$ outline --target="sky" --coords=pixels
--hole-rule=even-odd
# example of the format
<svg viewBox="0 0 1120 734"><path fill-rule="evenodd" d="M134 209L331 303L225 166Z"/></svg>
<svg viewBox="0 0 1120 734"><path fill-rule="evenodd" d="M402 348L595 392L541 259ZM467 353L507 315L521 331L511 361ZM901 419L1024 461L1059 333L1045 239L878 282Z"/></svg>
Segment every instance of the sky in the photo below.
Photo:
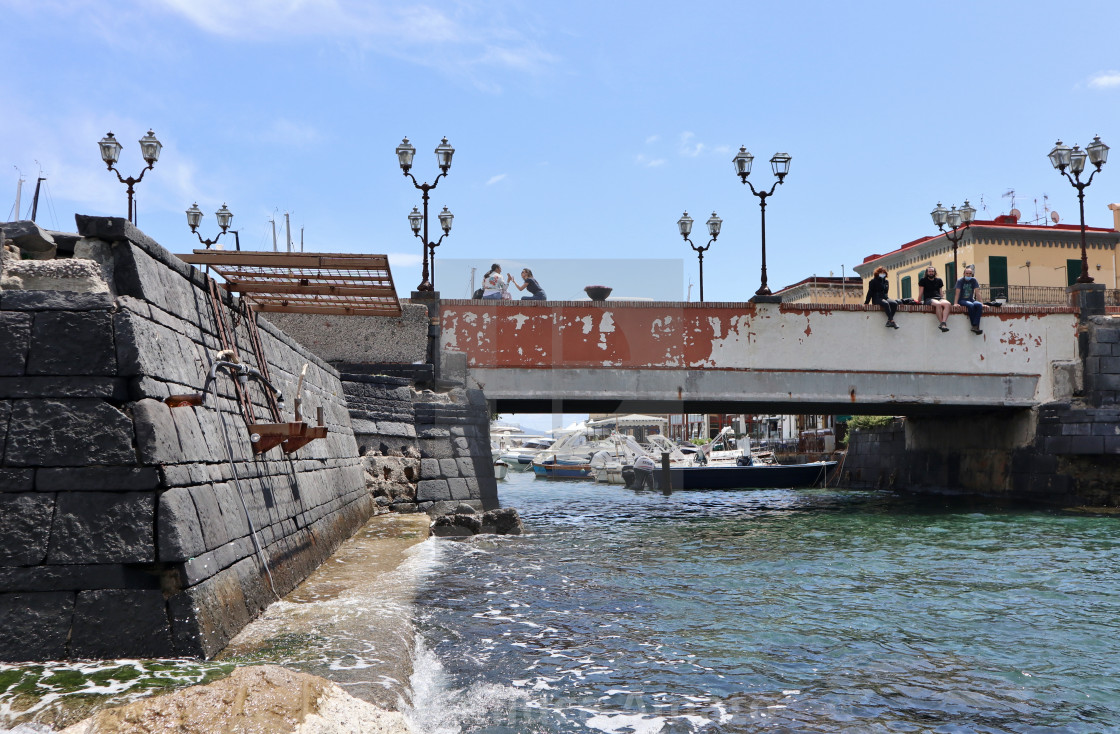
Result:
<svg viewBox="0 0 1120 734"><path fill-rule="evenodd" d="M1077 194L1045 158L1057 139L1084 147L1095 136L1120 147L1120 5L1110 2L750 2L468 0L424 3L372 0L0 0L0 217L12 218L19 175L26 179L20 217L26 219L36 176L47 177L37 220L47 228L74 231L74 214L125 216L125 189L99 159L97 141L111 130L124 145L119 166L126 178L144 168L137 141L151 128L164 146L160 159L137 186L138 226L175 253L197 246L183 212L196 201L206 214L200 232L211 239L218 231L213 212L227 203L244 249L272 249L271 218L283 236L284 214L308 251L388 253L399 296L419 285L421 249L406 218L422 197L398 167L394 150L405 135L418 148L413 173L423 184L439 174L434 149L445 135L456 151L449 174L431 192L431 229L444 205L456 216L437 257L476 261L482 270L495 260L570 259L584 263L588 284L612 285L600 259L678 259L682 282L669 296L698 298L697 257L677 232L676 221L686 209L696 222L693 243L706 244L705 219L716 210L724 226L705 256L705 300L744 301L761 285L760 205L734 173L731 160L741 145L756 156L752 182L768 189L775 182L767 161L777 151L792 155L791 171L766 204L767 274L772 290L814 276L849 274L867 256L935 232L929 213L937 203L960 205L967 197L985 220L1017 207L1028 221L1056 209L1064 222L1077 222ZM1120 199L1119 152L1086 192L1087 224L1112 226L1107 204ZM437 270L436 288L458 298L463 278L443 284Z"/></svg>

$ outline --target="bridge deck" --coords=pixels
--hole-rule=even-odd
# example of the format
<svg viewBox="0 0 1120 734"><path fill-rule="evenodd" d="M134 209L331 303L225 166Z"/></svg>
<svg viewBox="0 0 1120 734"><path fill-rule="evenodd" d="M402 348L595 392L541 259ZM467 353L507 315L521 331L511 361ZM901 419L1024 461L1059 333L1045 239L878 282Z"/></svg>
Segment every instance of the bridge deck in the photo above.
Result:
<svg viewBox="0 0 1120 734"><path fill-rule="evenodd" d="M929 307L902 307L898 330L884 328L884 314L876 307L786 304L638 302L514 302L444 301L441 305L442 347L466 353L472 379L502 411L580 412L588 410L803 412L920 414L1024 409L1067 395L1072 386L1066 377L1077 359L1077 310L1069 307L988 309L982 322L984 335L972 335L964 309L955 309L948 334L940 332Z"/></svg>

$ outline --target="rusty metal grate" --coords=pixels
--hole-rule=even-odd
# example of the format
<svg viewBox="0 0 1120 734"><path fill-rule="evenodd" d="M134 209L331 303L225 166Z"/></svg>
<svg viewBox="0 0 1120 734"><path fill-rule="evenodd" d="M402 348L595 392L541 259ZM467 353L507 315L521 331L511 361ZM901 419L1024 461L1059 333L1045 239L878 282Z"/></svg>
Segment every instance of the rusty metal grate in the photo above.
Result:
<svg viewBox="0 0 1120 734"><path fill-rule="evenodd" d="M224 280L223 287L249 300L258 312L271 312L391 316L399 316L402 310L394 287L387 256L337 253L282 253L214 250L194 250L192 254L178 256L189 264L209 267Z"/></svg>

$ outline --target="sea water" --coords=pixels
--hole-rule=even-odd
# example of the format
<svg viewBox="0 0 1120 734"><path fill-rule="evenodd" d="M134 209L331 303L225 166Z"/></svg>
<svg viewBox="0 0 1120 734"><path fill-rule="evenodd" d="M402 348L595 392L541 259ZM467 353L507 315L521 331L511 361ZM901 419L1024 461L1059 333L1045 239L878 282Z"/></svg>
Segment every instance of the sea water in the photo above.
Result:
<svg viewBox="0 0 1120 734"><path fill-rule="evenodd" d="M590 732L627 733L795 731L848 732L1099 732L1120 730L1120 529L1116 519L838 490L639 492L583 481L546 480L513 473L499 488L502 503L520 510L528 535L441 542L441 568L421 589L416 616L426 658L414 673L415 719L426 732Z"/></svg>
<svg viewBox="0 0 1120 734"><path fill-rule="evenodd" d="M118 661L0 667L0 732L18 714L77 700L92 708L223 675L236 663L275 662L336 680L355 695L384 704L391 698L425 734L596 732L619 734L755 732L1102 732L1120 730L1120 598L1117 519L944 500L914 500L888 494L829 490L642 492L584 481L538 479L514 472L498 486L502 504L520 510L526 535L427 540L403 553L407 559L382 582L362 584L361 554L352 548L326 564L327 580L271 607L233 659L216 661ZM409 665L396 665L393 655L410 655Z"/></svg>

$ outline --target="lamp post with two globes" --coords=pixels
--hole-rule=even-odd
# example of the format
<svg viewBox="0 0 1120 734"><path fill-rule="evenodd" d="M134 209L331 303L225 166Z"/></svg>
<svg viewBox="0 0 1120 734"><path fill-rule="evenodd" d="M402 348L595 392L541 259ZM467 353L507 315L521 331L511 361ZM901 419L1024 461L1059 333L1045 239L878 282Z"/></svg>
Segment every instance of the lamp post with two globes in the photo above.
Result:
<svg viewBox="0 0 1120 734"><path fill-rule="evenodd" d="M760 199L761 213L761 287L755 292L755 296L771 296L771 290L767 287L765 211L767 198L773 194L779 184L784 183L784 177L788 174L791 158L787 153L776 153L770 160L773 172L778 179L769 191L759 191L748 181L754 157L746 150L745 146L741 146L740 150L733 160L736 172L744 183L750 187L752 193Z"/></svg>
<svg viewBox="0 0 1120 734"><path fill-rule="evenodd" d="M435 150L441 173L430 183L419 183L410 172L416 150L406 137L396 149L400 167L405 175L411 179L415 187L422 191L423 210L421 214L416 208L409 215L409 221L415 236L422 238L423 257L422 280L416 290L422 292L434 292L434 249L443 238L433 244L428 238L428 214L429 192L437 186L439 180L448 174L454 151L445 136ZM445 206L439 216L445 237L450 232L452 216ZM429 279L429 250L432 262L431 279Z"/></svg>
<svg viewBox="0 0 1120 734"><path fill-rule="evenodd" d="M217 244L221 236L226 233L231 223L233 216L232 212L228 208L224 202L222 206L215 214L219 226L222 231L213 239L203 239L201 235L197 231L198 226L200 225L203 214L196 203L186 211L187 221L192 232L195 233L201 243L208 249L213 245ZM222 249L222 245L217 245L216 249Z"/></svg>
<svg viewBox="0 0 1120 734"><path fill-rule="evenodd" d="M947 211L939 201L937 206L931 213L931 217L934 223L951 243L953 255L953 278L959 278L957 249L959 242L963 239L965 232L970 228L976 213L976 209L970 206L969 202L966 198L963 206L958 209L955 205ZM959 227L961 229L960 233L956 234ZM951 227L947 232L945 226Z"/></svg>
<svg viewBox="0 0 1120 734"><path fill-rule="evenodd" d="M703 260L705 251L715 242L720 233L722 221L714 211L706 224L711 238L705 246L696 246L689 238L694 220L685 211L677 223L679 231L685 241L698 253L699 263L699 284L700 302L704 303Z"/></svg>
<svg viewBox="0 0 1120 734"><path fill-rule="evenodd" d="M116 173L119 181L127 186L128 204L128 221L136 225L133 196L135 184L139 183L147 170L151 170L158 159L163 145L155 137L153 131L149 130L147 134L139 140L143 158L148 165L137 177L124 178L115 167L122 149L121 145L110 131L99 143L101 155L109 170Z"/></svg>
<svg viewBox="0 0 1120 734"><path fill-rule="evenodd" d="M1076 145L1071 149L1059 140L1048 156L1054 168L1064 175L1077 190L1079 199L1081 230L1081 272L1075 283L1091 283L1095 281L1089 274L1086 245L1086 229L1084 205L1084 191L1091 183L1095 173L1099 172L1106 161L1109 147L1102 142L1099 136L1095 136L1092 142L1083 151ZM1085 170L1086 159L1096 168L1085 182L1080 181L1080 174ZM1068 166L1069 172L1065 171Z"/></svg>

